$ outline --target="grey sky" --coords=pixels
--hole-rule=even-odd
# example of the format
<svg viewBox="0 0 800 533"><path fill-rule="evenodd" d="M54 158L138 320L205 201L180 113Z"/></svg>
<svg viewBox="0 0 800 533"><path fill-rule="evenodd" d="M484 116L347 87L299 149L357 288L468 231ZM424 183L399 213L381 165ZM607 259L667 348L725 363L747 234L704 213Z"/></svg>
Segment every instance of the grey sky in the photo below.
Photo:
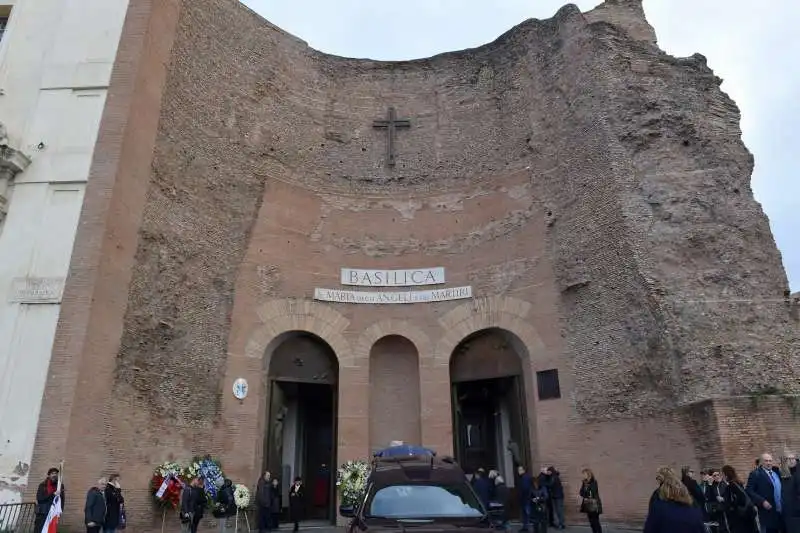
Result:
<svg viewBox="0 0 800 533"><path fill-rule="evenodd" d="M745 143L755 156L755 168L752 183L756 196L769 217L773 232L782 254L792 290L800 291L800 180L795 177L795 162L800 152L800 45L796 23L800 18L800 2L795 0L643 0L648 19L655 28L661 48L675 56L687 56L697 52L707 56L709 64L724 81L722 87L737 103L742 111L742 126ZM405 0L400 2L368 0L244 0L245 4L278 26L308 42L313 48L336 55L389 60L417 58L486 44L527 18L549 19L565 2L561 0ZM575 4L585 11L601 3L597 0L576 0Z"/></svg>

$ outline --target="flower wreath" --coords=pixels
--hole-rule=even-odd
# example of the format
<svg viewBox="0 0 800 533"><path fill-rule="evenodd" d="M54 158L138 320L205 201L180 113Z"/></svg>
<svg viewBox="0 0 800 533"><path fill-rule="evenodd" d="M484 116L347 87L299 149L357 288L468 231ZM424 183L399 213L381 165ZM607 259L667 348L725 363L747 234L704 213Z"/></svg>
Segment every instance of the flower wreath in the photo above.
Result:
<svg viewBox="0 0 800 533"><path fill-rule="evenodd" d="M337 476L336 485L340 495L342 505L357 505L363 497L370 471L368 463L360 461L349 461L337 469Z"/></svg>
<svg viewBox="0 0 800 533"><path fill-rule="evenodd" d="M180 498L182 487L183 468L177 463L169 461L161 464L155 469L151 479L150 485L151 491L156 502L163 507L171 507L176 510L180 504ZM166 484L164 492L159 496L159 494L166 480Z"/></svg>
<svg viewBox="0 0 800 533"><path fill-rule="evenodd" d="M193 479L200 476L204 479L204 489L209 502L212 503L217 499L218 493L224 482L224 476L220 462L208 455L201 457L195 457L186 469L187 476Z"/></svg>
<svg viewBox="0 0 800 533"><path fill-rule="evenodd" d="M246 509L250 502L250 493L248 489L245 485L240 484L236 484L234 488L234 500L235 504L238 509Z"/></svg>

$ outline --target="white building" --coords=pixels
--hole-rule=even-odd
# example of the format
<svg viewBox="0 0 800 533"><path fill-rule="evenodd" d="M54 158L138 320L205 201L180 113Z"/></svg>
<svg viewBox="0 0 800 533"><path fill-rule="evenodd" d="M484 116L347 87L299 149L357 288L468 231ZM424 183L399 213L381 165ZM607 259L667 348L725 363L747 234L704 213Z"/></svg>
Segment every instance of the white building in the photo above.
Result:
<svg viewBox="0 0 800 533"><path fill-rule="evenodd" d="M27 484L40 481L27 479L63 290L102 111L129 0L0 0L0 183L0 504L20 501Z"/></svg>

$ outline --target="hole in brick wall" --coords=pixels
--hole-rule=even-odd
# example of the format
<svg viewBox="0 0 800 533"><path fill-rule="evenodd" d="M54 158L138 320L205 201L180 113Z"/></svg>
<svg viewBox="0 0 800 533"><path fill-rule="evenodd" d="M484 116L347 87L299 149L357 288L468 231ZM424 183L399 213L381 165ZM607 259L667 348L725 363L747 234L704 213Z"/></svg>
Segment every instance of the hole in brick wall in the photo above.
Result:
<svg viewBox="0 0 800 533"><path fill-rule="evenodd" d="M558 370L556 369L551 369L537 372L537 378L538 396L539 400L558 399L561 397Z"/></svg>

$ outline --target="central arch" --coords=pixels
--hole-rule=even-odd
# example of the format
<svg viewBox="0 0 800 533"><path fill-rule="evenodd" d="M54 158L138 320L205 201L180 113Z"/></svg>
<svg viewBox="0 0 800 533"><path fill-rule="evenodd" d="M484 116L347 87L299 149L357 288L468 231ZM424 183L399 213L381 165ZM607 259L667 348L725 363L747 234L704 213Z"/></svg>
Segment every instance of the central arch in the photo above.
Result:
<svg viewBox="0 0 800 533"><path fill-rule="evenodd" d="M301 477L306 485L304 508L306 518L328 521L334 521L337 430L337 392L339 380L339 363L333 348L319 336L305 330L295 330L283 333L274 339L267 348L266 358L267 396L267 420L264 450L264 470L268 470L280 480L283 514L288 511L288 490L294 477Z"/></svg>
<svg viewBox="0 0 800 533"><path fill-rule="evenodd" d="M453 426L453 447L456 458L467 472L498 470L505 478L513 491L517 480L517 468L521 466L530 467L532 455L530 446L525 371L529 358L525 345L513 332L497 327L488 327L469 334L457 344L451 354L449 364Z"/></svg>

